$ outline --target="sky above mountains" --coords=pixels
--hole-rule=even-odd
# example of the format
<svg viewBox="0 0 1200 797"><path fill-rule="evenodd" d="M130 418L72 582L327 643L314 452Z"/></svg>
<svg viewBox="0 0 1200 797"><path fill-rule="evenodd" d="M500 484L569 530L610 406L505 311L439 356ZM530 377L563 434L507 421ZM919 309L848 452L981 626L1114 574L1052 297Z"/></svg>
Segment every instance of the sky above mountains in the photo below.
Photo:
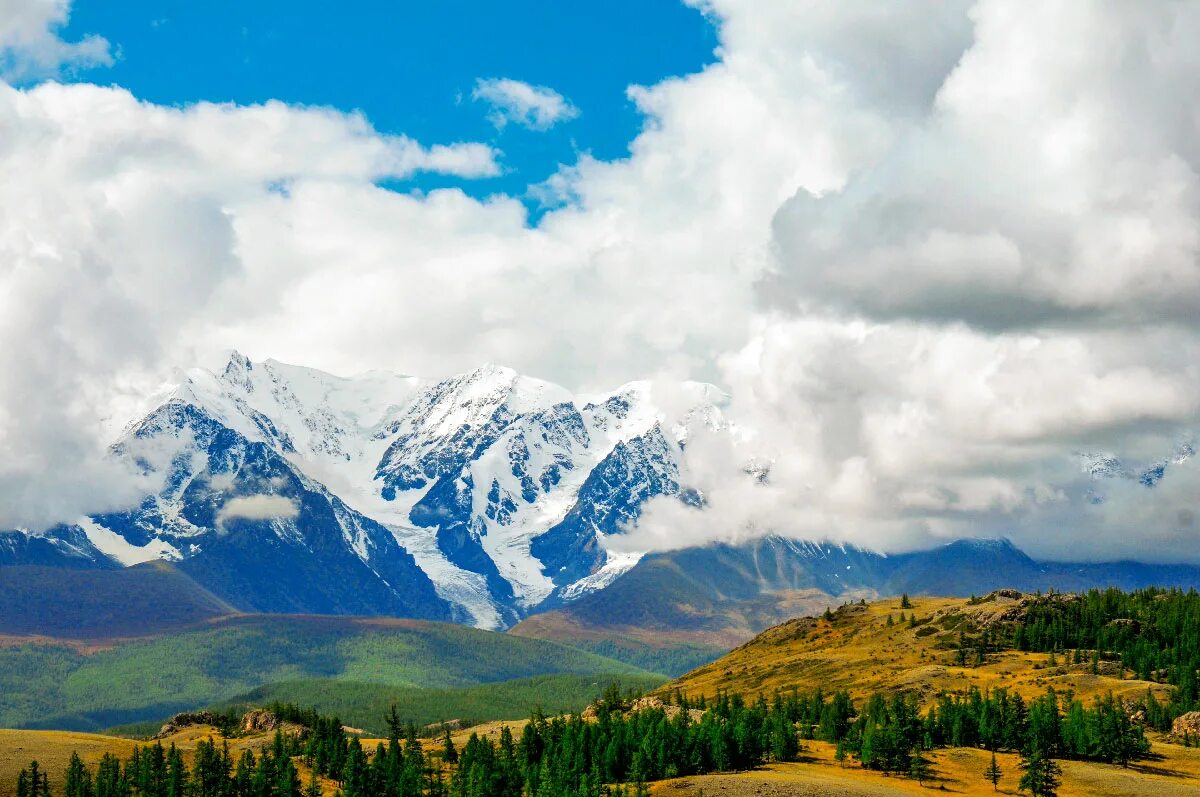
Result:
<svg viewBox="0 0 1200 797"><path fill-rule="evenodd" d="M960 536L1005 534L1038 557L1196 559L1197 465L1188 453L1200 411L1200 115L1198 109L1200 7L1173 3L764 3L745 0L615 3L579 11L570 4L439 4L421 12L361 3L333 18L316 5L151 4L10 0L0 12L0 525L38 525L99 508L115 494L101 455L114 424L179 365L214 362L229 348L342 373L380 368L437 377L493 361L585 391L638 378L711 380L730 393L740 436L690 443L687 472L709 499L704 513L667 503L651 508L629 545L657 547L770 532L845 540L895 550ZM1123 458L1098 481L1078 455L1100 452ZM1141 474L1165 461L1151 487Z"/></svg>

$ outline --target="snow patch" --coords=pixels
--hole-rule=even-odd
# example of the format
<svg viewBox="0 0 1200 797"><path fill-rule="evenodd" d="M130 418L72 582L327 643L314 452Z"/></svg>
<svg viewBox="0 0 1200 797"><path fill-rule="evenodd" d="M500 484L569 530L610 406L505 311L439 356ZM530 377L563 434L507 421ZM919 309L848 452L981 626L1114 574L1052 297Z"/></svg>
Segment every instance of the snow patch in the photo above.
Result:
<svg viewBox="0 0 1200 797"><path fill-rule="evenodd" d="M103 553L126 567L159 559L178 561L183 558L180 552L170 544L160 539L154 539L143 546L135 546L116 533L104 527L87 517L82 517L76 522L93 546Z"/></svg>

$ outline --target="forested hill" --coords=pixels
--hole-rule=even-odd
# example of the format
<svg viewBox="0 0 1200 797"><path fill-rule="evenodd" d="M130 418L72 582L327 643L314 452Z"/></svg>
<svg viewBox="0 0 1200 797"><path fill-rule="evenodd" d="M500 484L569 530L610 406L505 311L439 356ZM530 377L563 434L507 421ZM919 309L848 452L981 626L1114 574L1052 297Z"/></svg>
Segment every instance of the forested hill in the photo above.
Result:
<svg viewBox="0 0 1200 797"><path fill-rule="evenodd" d="M714 695L720 690L753 694L780 689L844 689L859 698L879 691L906 691L931 704L941 693L1004 687L1032 699L1050 686L1090 699L1110 692L1131 700L1152 691L1160 701L1175 700L1179 711L1190 707L1196 698L1189 680L1199 664L1196 641L1200 633L1200 594L1152 589L1126 593L1114 589L1071 595L1031 595L1003 589L975 599L913 598L905 608L901 599L847 604L823 617L799 618L771 628L723 657L678 679L672 686L694 695Z"/></svg>
<svg viewBox="0 0 1200 797"><path fill-rule="evenodd" d="M258 615L229 617L194 629L126 643L86 655L71 647L39 643L0 647L0 726L95 730L121 724L160 719L171 714L235 698L263 685L300 678L334 679L390 687L458 687L557 673L615 676L648 674L632 666L551 642L527 639L451 624L381 618Z"/></svg>

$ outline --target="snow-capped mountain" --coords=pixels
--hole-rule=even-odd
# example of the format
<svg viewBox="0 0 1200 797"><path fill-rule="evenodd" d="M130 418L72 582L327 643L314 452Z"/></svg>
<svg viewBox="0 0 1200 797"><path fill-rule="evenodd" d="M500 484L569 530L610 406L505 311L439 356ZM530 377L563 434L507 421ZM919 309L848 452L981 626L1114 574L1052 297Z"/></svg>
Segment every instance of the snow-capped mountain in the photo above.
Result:
<svg viewBox="0 0 1200 797"><path fill-rule="evenodd" d="M578 397L555 385L493 365L437 382L375 371L350 379L272 361L254 363L235 352L221 372L194 370L152 402L155 409L131 425L112 446L112 455L157 486L130 511L89 517L51 531L41 539L60 554L106 566L168 558L220 597L249 610L378 613L462 621L489 628L505 627L547 600L566 601L603 586L638 562L638 556L609 554L604 540L638 519L644 501L658 494L699 501L680 481L681 447L699 424L721 431L723 394L708 384L682 383L683 410L670 417L655 402L653 385L636 381L602 396Z"/></svg>

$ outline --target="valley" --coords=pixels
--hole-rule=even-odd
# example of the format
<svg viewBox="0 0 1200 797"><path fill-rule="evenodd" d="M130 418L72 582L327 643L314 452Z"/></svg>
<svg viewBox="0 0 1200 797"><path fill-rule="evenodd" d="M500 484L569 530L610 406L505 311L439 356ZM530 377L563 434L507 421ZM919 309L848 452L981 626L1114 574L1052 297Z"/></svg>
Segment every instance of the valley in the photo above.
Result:
<svg viewBox="0 0 1200 797"><path fill-rule="evenodd" d="M533 712L535 737L611 751L614 738L663 739L642 750L659 750L653 759L596 758L600 770L625 773L611 780L647 779L646 793L657 795L841 795L848 797L920 794L932 790L970 795L1015 794L1034 726L1053 716L1053 749L1061 769L1059 795L1200 795L1200 749L1172 730L1172 718L1188 708L1197 597L1179 592L1046 594L1001 590L974 598L908 597L856 601L771 627L718 659L670 681L633 670L612 671L612 661L539 640L416 621L317 618L240 618L248 627L297 639L296 646L282 650L270 683L213 706L236 717L255 707L285 704L310 706L357 730L338 732L352 750L361 732L368 765L381 759L370 753L389 730L384 716L396 706L395 721L424 727L426 762L452 789L462 773L486 766L511 743L513 751L531 749L527 717ZM60 771L73 749L90 765L106 752L127 758L138 741L121 736L27 729L0 732L0 795L8 797L19 760L33 757ZM339 650L341 674L320 678L277 680L292 664L302 668L308 655L328 656ZM217 728L197 724L170 731L162 743L175 743L190 763ZM664 756L659 746L698 743L730 746L731 760ZM249 732L228 739L232 758L279 744L268 732ZM563 673L472 685L448 685L550 665ZM1109 732L1129 740L1130 759L1104 751ZM884 740L916 730L926 741L908 751ZM447 760L439 722L450 720L457 764ZM993 743L1000 772L995 789L983 778ZM312 765L308 753L294 756L295 769L308 784ZM328 797L340 788L336 778L322 775L317 786ZM157 723L121 729L144 738L155 732ZM607 673L569 675L580 666L610 667ZM1102 647L1075 647L1064 640L1102 639ZM777 734L783 716L795 740ZM758 740L743 749L743 728ZM620 681L626 696L606 687ZM1180 661L1163 670L1154 662ZM192 640L201 648L215 639Z"/></svg>

